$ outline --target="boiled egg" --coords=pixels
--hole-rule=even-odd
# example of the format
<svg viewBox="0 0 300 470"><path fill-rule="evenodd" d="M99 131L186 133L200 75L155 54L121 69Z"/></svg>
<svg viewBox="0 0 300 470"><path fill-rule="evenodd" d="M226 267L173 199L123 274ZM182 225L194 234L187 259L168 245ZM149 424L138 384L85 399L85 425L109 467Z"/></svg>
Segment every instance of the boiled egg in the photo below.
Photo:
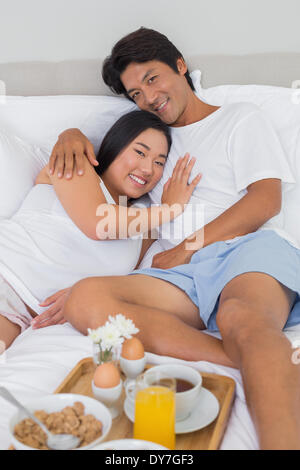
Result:
<svg viewBox="0 0 300 470"><path fill-rule="evenodd" d="M131 360L135 360L142 359L144 356L144 347L141 341L134 337L130 339L128 339L123 342L121 355L124 359Z"/></svg>
<svg viewBox="0 0 300 470"><path fill-rule="evenodd" d="M115 387L119 384L121 379L119 369L112 363L107 362L102 364L97 367L94 373L94 377L93 378L95 386L101 388L111 388Z"/></svg>

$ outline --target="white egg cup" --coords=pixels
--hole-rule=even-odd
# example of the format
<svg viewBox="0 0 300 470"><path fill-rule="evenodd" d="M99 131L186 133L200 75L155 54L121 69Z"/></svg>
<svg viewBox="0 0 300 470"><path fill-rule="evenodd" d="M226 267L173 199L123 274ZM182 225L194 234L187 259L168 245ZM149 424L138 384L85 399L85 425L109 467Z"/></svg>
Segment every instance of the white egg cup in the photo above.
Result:
<svg viewBox="0 0 300 470"><path fill-rule="evenodd" d="M144 354L144 357L140 359L134 360L125 359L121 355L120 360L120 367L126 376L127 378L125 382L125 383L130 379L134 379L143 372L146 364L146 358Z"/></svg>
<svg viewBox="0 0 300 470"><path fill-rule="evenodd" d="M95 385L92 379L92 389L94 397L105 405L106 405L111 414L113 420L115 418L120 414L120 410L117 403L120 398L122 392L123 384L122 379L117 386L108 388L102 388Z"/></svg>

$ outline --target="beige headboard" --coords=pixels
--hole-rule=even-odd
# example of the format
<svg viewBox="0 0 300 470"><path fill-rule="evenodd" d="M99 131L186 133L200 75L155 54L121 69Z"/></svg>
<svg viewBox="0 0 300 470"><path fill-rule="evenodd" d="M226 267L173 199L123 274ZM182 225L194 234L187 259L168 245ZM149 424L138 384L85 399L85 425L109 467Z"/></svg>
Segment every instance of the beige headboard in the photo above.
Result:
<svg viewBox="0 0 300 470"><path fill-rule="evenodd" d="M101 72L102 60L67 61L59 62L32 62L0 64L0 79L5 83L7 95L33 96L38 95L57 95L61 94L68 95L107 95L112 94L102 81ZM293 81L300 80L300 53L268 53L264 54L242 55L200 55L186 58L189 70L200 69L202 73L202 83L204 87L209 87L224 84L258 84L291 87Z"/></svg>

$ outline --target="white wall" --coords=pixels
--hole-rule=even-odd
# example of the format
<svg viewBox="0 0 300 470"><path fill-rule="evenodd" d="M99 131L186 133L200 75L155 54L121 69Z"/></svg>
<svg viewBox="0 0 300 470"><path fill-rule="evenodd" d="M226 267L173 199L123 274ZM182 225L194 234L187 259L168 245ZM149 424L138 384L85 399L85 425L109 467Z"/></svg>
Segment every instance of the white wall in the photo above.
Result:
<svg viewBox="0 0 300 470"><path fill-rule="evenodd" d="M120 37L141 26L151 27L165 33L185 55L218 53L239 54L265 52L300 52L300 36L299 32L300 4L299 0L0 0L0 63L37 60L56 61L72 59L102 58L108 54L112 46Z"/></svg>

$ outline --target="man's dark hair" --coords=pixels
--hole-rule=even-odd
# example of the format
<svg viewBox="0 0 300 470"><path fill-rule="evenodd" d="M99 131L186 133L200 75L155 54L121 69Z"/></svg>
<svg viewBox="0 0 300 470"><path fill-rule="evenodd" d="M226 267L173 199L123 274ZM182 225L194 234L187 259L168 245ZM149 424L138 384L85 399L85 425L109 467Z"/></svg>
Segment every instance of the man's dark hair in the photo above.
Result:
<svg viewBox="0 0 300 470"><path fill-rule="evenodd" d="M177 61L179 58L183 58L182 54L166 36L152 29L142 27L124 37L116 43L112 50L111 55L106 58L103 64L102 75L104 82L109 86L111 90L117 94L123 94L133 102L132 98L127 93L120 79L120 76L131 62L140 63L156 60L164 63L171 67L178 74ZM185 76L192 90L196 91L187 69Z"/></svg>
<svg viewBox="0 0 300 470"><path fill-rule="evenodd" d="M110 165L125 148L139 135L144 131L151 128L160 131L166 137L168 148L168 154L172 143L170 129L159 117L147 111L135 110L124 115L116 121L106 134L103 140L96 158L100 165L94 167L95 170L100 177Z"/></svg>

